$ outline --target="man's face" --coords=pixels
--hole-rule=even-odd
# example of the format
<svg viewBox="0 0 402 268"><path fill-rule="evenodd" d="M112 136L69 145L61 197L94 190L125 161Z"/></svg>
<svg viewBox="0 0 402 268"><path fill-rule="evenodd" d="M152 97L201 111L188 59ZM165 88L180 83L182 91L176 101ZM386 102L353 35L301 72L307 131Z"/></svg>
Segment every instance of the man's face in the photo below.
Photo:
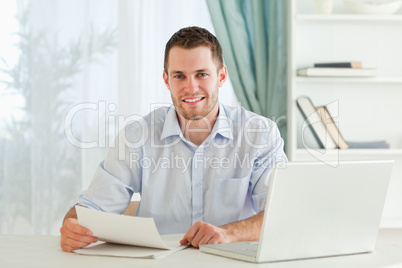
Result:
<svg viewBox="0 0 402 268"><path fill-rule="evenodd" d="M192 49L186 49L178 47L172 47L169 53L168 65L167 67L168 75L164 70L163 77L166 85L170 91L173 103L179 115L188 120L198 120L206 117L209 118L216 116L219 108L218 99L218 88L222 86L225 81L227 76L226 68L224 65L219 71L212 58L210 48L202 46Z"/></svg>

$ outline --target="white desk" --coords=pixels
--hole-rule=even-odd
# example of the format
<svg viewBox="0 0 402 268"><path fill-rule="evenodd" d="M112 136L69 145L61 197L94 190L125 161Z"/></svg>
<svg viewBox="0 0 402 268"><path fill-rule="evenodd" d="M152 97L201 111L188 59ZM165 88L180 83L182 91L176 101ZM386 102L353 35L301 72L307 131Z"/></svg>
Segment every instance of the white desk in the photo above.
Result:
<svg viewBox="0 0 402 268"><path fill-rule="evenodd" d="M30 236L8 235L0 235L0 267L10 268L15 267L71 267L75 268L82 267L164 267L198 267L207 268L220 267L218 268L229 267L233 268L240 267L285 267L289 268L296 267L300 268L307 267L312 268L316 267L323 268L339 267L343 268L350 267L356 268L363 267L386 267L391 268L402 267L402 229L385 229L380 231L375 252L368 254L360 254L347 256L323 258L273 263L256 264L239 261L203 253L193 248L189 248L159 260L147 259L139 259L108 257L86 256L73 253L67 253L62 251L59 245L59 237L55 236Z"/></svg>

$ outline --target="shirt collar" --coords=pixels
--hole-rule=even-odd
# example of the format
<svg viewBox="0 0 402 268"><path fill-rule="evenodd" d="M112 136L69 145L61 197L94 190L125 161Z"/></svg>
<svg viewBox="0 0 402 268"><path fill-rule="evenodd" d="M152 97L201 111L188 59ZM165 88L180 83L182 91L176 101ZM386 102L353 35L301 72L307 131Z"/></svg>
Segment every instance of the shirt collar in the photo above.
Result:
<svg viewBox="0 0 402 268"><path fill-rule="evenodd" d="M214 139L217 134L219 134L223 137L230 139L233 139L233 126L231 121L227 114L225 109L223 105L220 103L218 116L213 128L212 133L211 139Z"/></svg>
<svg viewBox="0 0 402 268"><path fill-rule="evenodd" d="M214 139L217 134L221 135L221 136L229 139L233 139L232 125L224 107L220 102L218 116L211 133L212 134L211 139ZM176 112L174 105L171 105L167 112L165 121L161 135L161 140L166 138L170 136L178 135L179 136L181 135L181 131L177 117Z"/></svg>
<svg viewBox="0 0 402 268"><path fill-rule="evenodd" d="M168 110L166 116L163 128L161 135L161 140L166 138L170 136L179 135L180 137L181 131L178 121L175 108L174 105L171 105Z"/></svg>

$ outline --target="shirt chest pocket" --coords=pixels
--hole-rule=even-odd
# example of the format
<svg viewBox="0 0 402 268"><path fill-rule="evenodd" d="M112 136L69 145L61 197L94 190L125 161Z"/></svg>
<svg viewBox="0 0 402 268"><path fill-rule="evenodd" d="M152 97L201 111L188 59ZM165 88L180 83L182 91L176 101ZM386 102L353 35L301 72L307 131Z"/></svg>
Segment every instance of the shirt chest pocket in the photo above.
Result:
<svg viewBox="0 0 402 268"><path fill-rule="evenodd" d="M249 176L239 178L219 178L214 180L215 213L215 217L216 225L221 225L240 220L244 206L246 201L249 183Z"/></svg>

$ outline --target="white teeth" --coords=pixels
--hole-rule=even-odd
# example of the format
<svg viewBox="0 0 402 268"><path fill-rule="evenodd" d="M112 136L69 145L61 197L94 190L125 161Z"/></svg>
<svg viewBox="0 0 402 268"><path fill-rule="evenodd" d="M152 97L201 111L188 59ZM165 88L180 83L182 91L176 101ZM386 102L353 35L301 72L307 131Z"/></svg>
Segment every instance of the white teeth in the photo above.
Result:
<svg viewBox="0 0 402 268"><path fill-rule="evenodd" d="M189 99L183 100L186 102L194 102L198 101L202 99L202 97L194 99Z"/></svg>

